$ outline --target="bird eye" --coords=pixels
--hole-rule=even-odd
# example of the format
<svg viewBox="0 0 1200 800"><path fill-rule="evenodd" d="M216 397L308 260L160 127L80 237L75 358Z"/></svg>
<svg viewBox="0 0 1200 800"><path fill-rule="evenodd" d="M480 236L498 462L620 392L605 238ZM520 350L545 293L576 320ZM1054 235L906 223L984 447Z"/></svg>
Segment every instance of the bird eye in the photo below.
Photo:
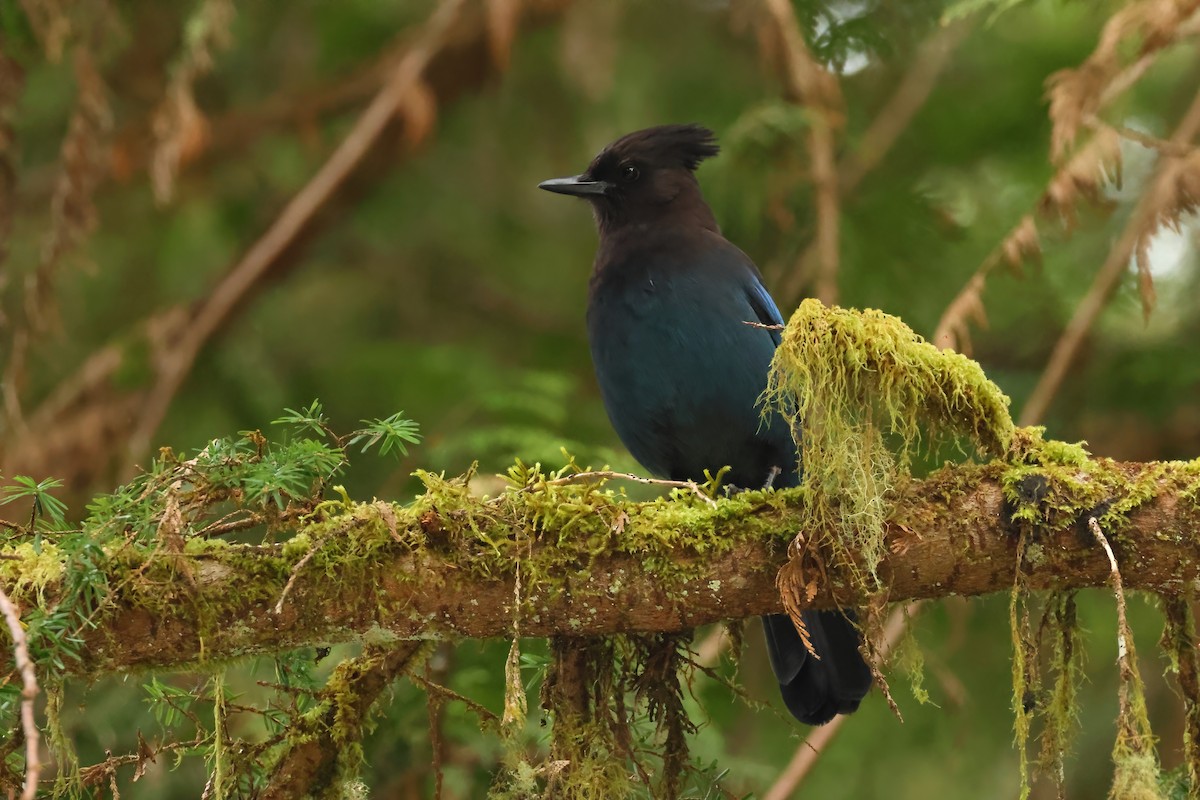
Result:
<svg viewBox="0 0 1200 800"><path fill-rule="evenodd" d="M622 181L629 183L636 181L640 175L638 168L632 164L626 164L621 169L620 174Z"/></svg>

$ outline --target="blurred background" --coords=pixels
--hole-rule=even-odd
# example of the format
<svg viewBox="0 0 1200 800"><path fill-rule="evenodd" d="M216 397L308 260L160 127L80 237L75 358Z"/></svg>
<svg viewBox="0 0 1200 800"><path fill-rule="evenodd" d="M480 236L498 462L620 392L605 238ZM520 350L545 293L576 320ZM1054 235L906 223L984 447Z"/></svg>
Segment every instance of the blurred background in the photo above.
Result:
<svg viewBox="0 0 1200 800"><path fill-rule="evenodd" d="M458 475L478 461L481 492L516 458L560 467L565 447L582 463L638 471L608 425L592 373L582 320L595 237L587 205L537 191L540 179L577 173L605 143L628 131L665 122L699 122L717 131L724 149L698 175L726 235L756 260L785 317L805 295L900 315L916 332L971 354L1012 398L1014 415L1105 456L1136 461L1200 456L1200 312L1194 204L1200 179L1170 165L1191 165L1199 76L1192 3L886 0L819 3L700 0L355 0L261 4L79 0L0 0L0 367L3 371L2 475L63 478L62 496L79 515L90 496L124 482L162 446L193 452L214 437L260 427L319 396L339 432L403 409L425 438L404 460L358 459L343 481L353 498L411 499L416 467ZM1020 780L1013 743L1007 597L928 606L914 622L932 703L918 704L901 672L893 682L904 723L874 694L826 749L798 791L822 798L1014 798ZM694 681L696 797L765 797L806 735L781 712L757 627L750 627L738 679L769 709L750 708L708 678ZM1112 595L1098 590L1080 596L1088 651L1079 736L1065 770L1069 797L1094 798L1107 793L1117 700ZM434 781L425 694L401 680L367 745L365 781L376 799L432 797ZM73 688L63 721L85 765L165 734L136 679ZM440 709L445 798L483 797L501 749L460 702ZM1162 619L1150 600L1135 598L1131 612L1163 765L1179 764L1182 709L1155 645ZM502 707L505 642L460 641L437 651L440 680L497 712ZM161 758L136 784L120 772L121 797L196 798L206 779L202 760ZM1048 104L1048 76L1086 64L1093 83L1061 81ZM263 665L247 665L229 681L252 698ZM1052 781L1038 780L1034 797L1056 797ZM159 676L184 690L198 677Z"/></svg>

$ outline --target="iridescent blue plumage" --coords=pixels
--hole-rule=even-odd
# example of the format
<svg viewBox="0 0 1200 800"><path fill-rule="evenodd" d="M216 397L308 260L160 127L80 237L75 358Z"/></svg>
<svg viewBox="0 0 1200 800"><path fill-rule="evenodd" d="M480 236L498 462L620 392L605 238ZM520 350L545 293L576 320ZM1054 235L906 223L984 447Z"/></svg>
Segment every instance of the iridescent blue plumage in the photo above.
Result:
<svg viewBox="0 0 1200 800"><path fill-rule="evenodd" d="M694 125L673 125L631 133L604 149L581 176L542 183L547 190L586 197L592 204L601 238L590 286L587 325L592 356L605 405L617 433L636 459L654 474L679 480L703 480L705 471L731 466L726 482L742 487L797 485L800 466L788 424L776 414L763 415L759 401L780 333L746 323L781 324L783 319L750 258L723 237L692 173L701 160L718 152L712 132ZM852 620L840 612L810 612L804 618L820 660L811 658L789 618L781 614L763 618L768 648L787 708L800 720L815 725L857 708L872 679L858 651L859 637Z"/></svg>

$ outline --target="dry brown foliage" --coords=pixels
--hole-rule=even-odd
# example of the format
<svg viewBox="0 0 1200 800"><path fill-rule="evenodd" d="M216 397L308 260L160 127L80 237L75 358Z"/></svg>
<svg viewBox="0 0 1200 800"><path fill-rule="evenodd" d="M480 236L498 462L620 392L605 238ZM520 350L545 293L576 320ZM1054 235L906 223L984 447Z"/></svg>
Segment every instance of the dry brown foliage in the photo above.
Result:
<svg viewBox="0 0 1200 800"><path fill-rule="evenodd" d="M27 284L25 313L32 329L39 332L47 329L54 312L54 277L64 255L83 241L97 226L97 214L94 202L95 192L106 171L106 139L113 125L107 87L95 61L95 56L90 47L79 45L74 48L74 70L77 88L77 99L60 152L60 171L51 202L51 228L44 243L38 268Z"/></svg>
<svg viewBox="0 0 1200 800"><path fill-rule="evenodd" d="M1076 223L1076 210L1083 201L1095 205L1105 205L1103 189L1120 171L1119 137L1111 129L1098 132L1063 165L1057 170L1036 202L1034 213L1026 214L996 246L944 311L932 340L941 347L955 349L967 354L971 353L970 324L986 327L987 321L983 297L988 276L999 265L1006 265L1019 273L1024 262L1040 260L1042 251L1038 219L1059 224L1062 230L1071 233Z"/></svg>
<svg viewBox="0 0 1200 800"><path fill-rule="evenodd" d="M15 210L14 195L16 184L16 174L14 165L15 147L14 133L11 123L11 116L20 96L24 83L23 71L18 63L0 52L0 290L5 284L3 263L7 255L8 239ZM0 329L6 321L0 309Z"/></svg>
<svg viewBox="0 0 1200 800"><path fill-rule="evenodd" d="M1069 151L1086 120L1098 111L1111 94L1111 90L1128 62L1136 65L1191 32L1190 23L1200 4L1200 0L1140 0L1116 12L1105 25L1094 51L1080 66L1053 73L1047 80L1050 118L1053 125L1051 144L1052 159L1059 160ZM1128 60L1129 42L1136 42L1133 58Z"/></svg>
<svg viewBox="0 0 1200 800"><path fill-rule="evenodd" d="M162 101L154 115L153 128L155 143L150 172L155 196L160 203L169 202L180 166L194 159L206 149L210 138L208 121L197 105L194 96L194 83L213 68L213 52L228 46L231 40L230 27L234 14L232 0L205 0L184 24L188 32L185 48L174 66Z"/></svg>

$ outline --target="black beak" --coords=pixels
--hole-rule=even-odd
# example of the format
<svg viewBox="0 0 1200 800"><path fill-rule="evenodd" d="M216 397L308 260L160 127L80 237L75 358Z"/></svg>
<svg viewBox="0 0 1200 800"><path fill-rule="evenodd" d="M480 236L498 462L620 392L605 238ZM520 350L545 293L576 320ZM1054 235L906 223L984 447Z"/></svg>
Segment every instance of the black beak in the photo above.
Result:
<svg viewBox="0 0 1200 800"><path fill-rule="evenodd" d="M552 179L541 182L539 188L552 192L561 194L586 197L591 196L603 196L611 186L609 182L592 180L583 175L573 176L574 177Z"/></svg>

